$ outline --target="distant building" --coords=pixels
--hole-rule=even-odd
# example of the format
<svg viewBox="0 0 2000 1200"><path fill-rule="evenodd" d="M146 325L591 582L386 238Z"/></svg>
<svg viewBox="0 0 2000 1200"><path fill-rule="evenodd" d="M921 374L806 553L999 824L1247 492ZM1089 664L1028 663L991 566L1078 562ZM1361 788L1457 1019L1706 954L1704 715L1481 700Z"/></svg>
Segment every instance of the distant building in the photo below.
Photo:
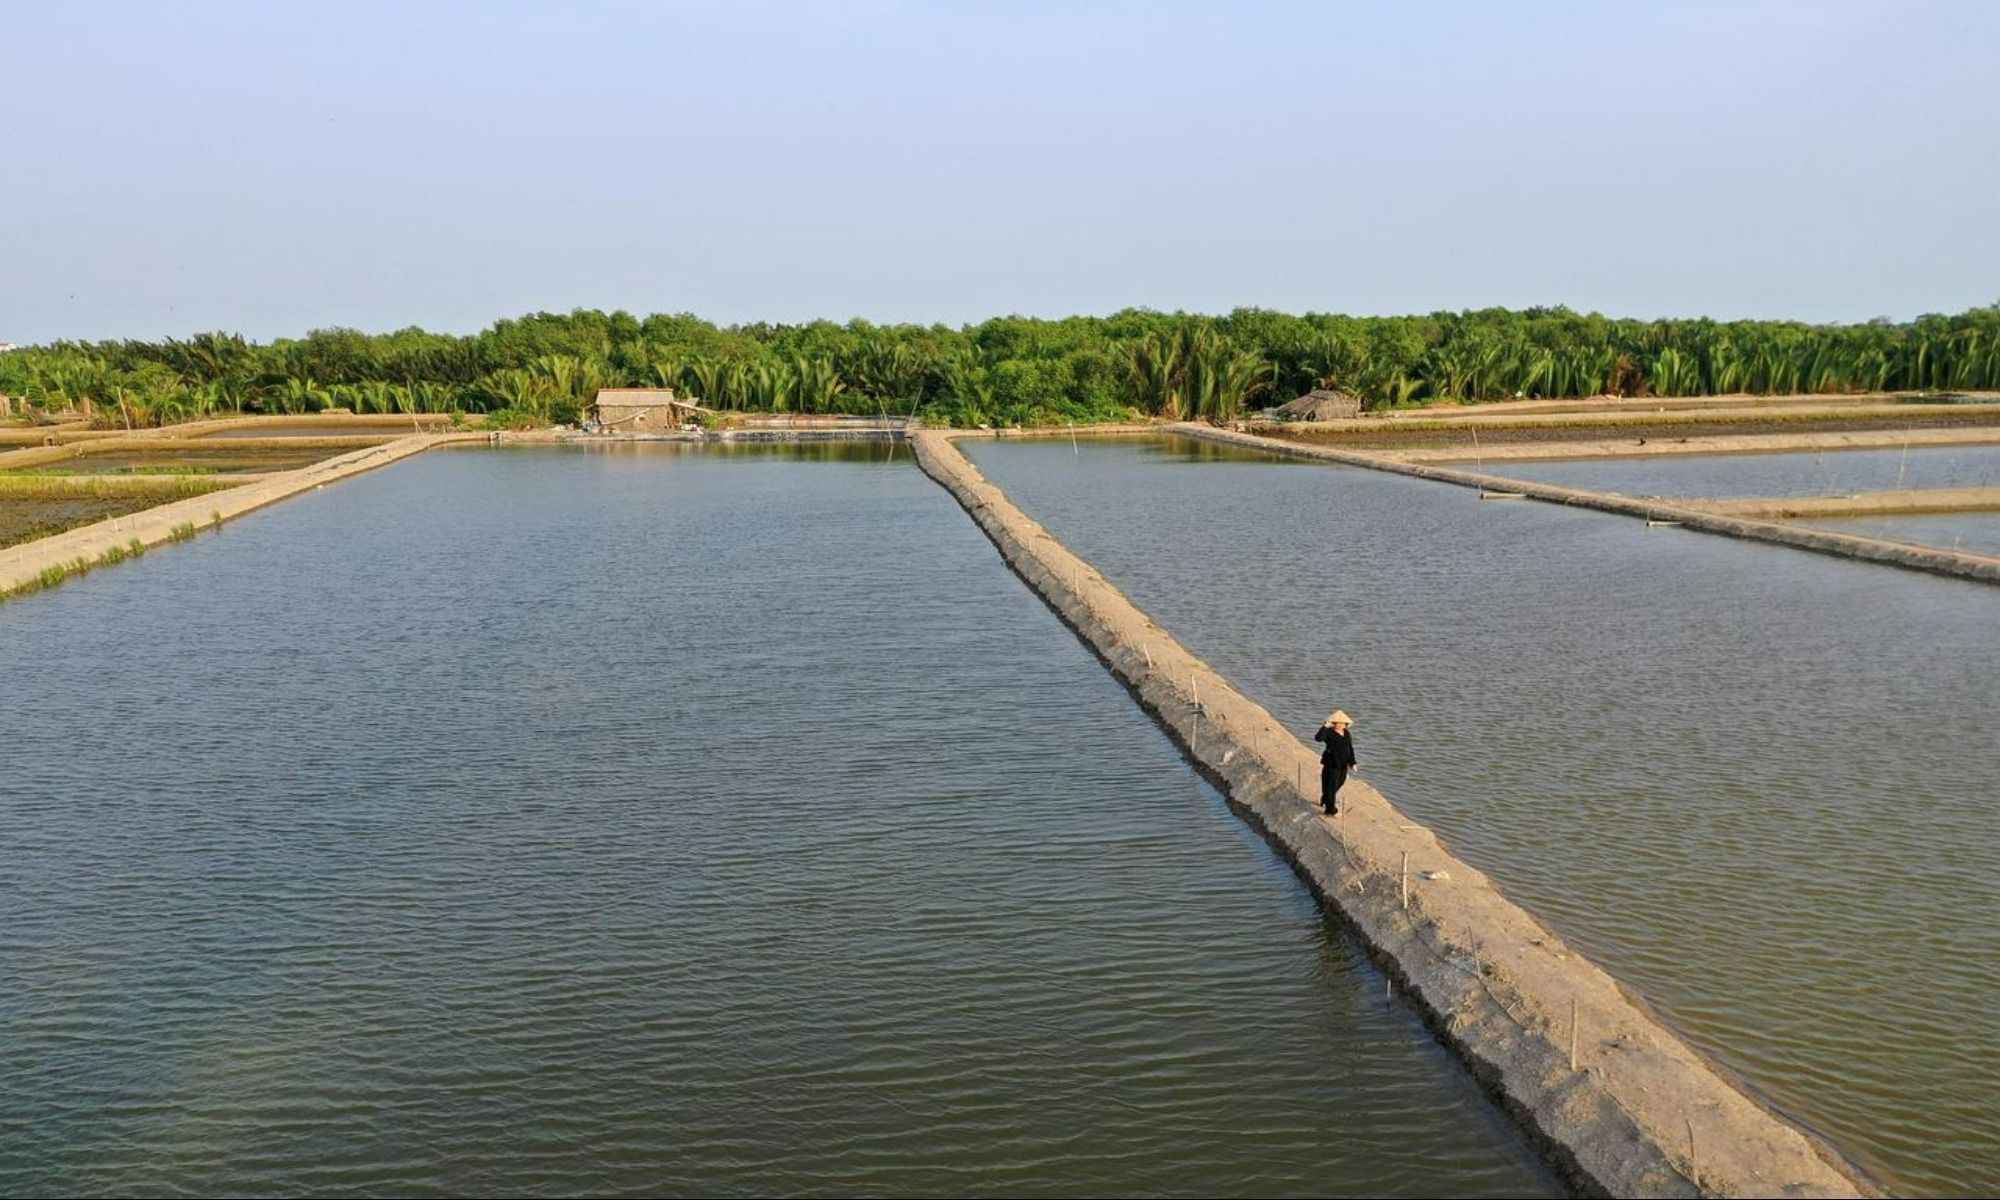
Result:
<svg viewBox="0 0 2000 1200"><path fill-rule="evenodd" d="M596 419L608 432L641 433L676 430L705 410L700 405L677 397L672 388L605 388L598 391L595 399Z"/></svg>
<svg viewBox="0 0 2000 1200"><path fill-rule="evenodd" d="M1361 411L1360 398L1328 389L1318 389L1276 408L1273 413L1282 420L1312 422L1337 420L1358 417Z"/></svg>
<svg viewBox="0 0 2000 1200"><path fill-rule="evenodd" d="M9 342L0 342L0 353L10 352L19 349L17 344Z"/></svg>

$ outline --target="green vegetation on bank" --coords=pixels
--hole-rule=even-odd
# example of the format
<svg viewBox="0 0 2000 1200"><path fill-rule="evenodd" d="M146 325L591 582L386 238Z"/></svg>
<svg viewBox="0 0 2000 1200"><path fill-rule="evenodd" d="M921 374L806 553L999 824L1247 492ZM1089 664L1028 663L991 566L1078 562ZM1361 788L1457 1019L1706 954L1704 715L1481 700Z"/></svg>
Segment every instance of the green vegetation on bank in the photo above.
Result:
<svg viewBox="0 0 2000 1200"><path fill-rule="evenodd" d="M142 556L147 550L139 539L133 538L126 545L109 547L95 561L81 556L69 561L45 567L35 576L5 591L0 591L0 600L22 597L57 586L69 579L79 577L98 567L113 565Z"/></svg>
<svg viewBox="0 0 2000 1200"><path fill-rule="evenodd" d="M159 476L138 480L81 480L56 476L0 474L0 547L19 545L110 518L132 514L166 503L214 492L235 485L229 481L212 478Z"/></svg>
<svg viewBox="0 0 2000 1200"><path fill-rule="evenodd" d="M1359 394L1370 408L1531 397L2000 389L2000 305L1901 323L1814 325L1783 321L1623 320L1553 308L1384 317L1298 316L1248 308L1213 318L1139 310L1056 320L1004 317L965 327L814 323L720 327L690 315L534 314L465 337L407 329L377 336L338 328L262 345L219 332L157 342L53 343L0 355L0 390L52 412L91 402L100 425L137 427L232 413L310 413L340 406L359 413L489 412L510 424L576 420L598 387L669 385L717 409L819 413L915 413L935 424L1054 424L1145 415L1221 419L1325 385Z"/></svg>

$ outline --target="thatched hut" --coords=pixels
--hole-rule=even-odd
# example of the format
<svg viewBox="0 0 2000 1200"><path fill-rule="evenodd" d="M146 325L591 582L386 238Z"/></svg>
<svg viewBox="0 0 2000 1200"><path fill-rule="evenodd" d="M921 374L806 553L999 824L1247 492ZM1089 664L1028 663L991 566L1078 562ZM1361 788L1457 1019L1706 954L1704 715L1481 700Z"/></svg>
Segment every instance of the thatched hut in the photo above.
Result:
<svg viewBox="0 0 2000 1200"><path fill-rule="evenodd" d="M595 398L596 419L607 431L625 433L647 433L675 430L706 409L690 401L678 398L672 388L605 388L598 391Z"/></svg>
<svg viewBox="0 0 2000 1200"><path fill-rule="evenodd" d="M1361 400L1351 395L1328 389L1317 389L1276 408L1273 413L1279 420L1314 422L1347 419L1359 416L1361 411Z"/></svg>

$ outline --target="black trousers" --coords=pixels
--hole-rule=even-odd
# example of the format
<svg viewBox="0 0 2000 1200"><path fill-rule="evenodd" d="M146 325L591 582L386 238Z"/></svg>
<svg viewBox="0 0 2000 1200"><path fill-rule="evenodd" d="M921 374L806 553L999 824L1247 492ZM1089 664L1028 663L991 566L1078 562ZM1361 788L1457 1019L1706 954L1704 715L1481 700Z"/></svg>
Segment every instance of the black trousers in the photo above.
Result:
<svg viewBox="0 0 2000 1200"><path fill-rule="evenodd" d="M1337 811L1337 793L1344 783L1348 773L1346 767L1337 767L1330 763L1323 763L1321 773L1321 805L1323 810L1329 812Z"/></svg>

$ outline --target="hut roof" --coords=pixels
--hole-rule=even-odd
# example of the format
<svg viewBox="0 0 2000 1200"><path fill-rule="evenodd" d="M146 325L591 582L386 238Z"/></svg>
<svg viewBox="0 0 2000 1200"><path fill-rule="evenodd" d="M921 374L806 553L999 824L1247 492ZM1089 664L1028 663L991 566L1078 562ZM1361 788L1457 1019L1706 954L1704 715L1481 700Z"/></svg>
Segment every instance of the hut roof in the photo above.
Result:
<svg viewBox="0 0 2000 1200"><path fill-rule="evenodd" d="M664 407L702 411L711 411L695 401L678 397L673 388L601 388L596 392L595 403L600 406L649 408Z"/></svg>
<svg viewBox="0 0 2000 1200"><path fill-rule="evenodd" d="M1358 415L1361 408L1361 400L1349 394L1329 389L1317 389L1275 408L1275 414L1284 419L1309 421L1341 419Z"/></svg>

